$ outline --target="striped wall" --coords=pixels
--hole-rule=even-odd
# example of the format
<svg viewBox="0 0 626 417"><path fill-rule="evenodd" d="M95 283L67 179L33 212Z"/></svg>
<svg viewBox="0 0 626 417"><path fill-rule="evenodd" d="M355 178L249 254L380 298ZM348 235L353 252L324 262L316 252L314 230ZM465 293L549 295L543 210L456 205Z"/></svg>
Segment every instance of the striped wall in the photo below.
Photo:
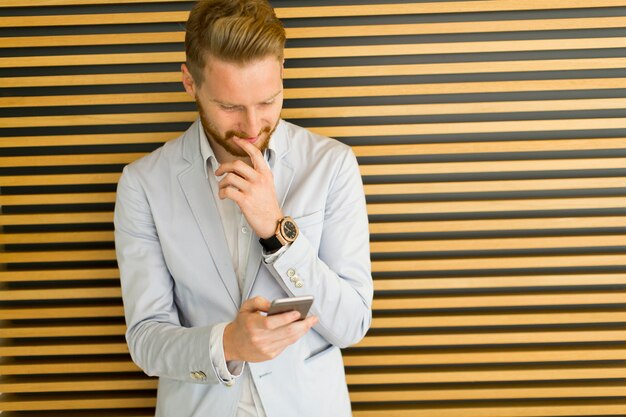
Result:
<svg viewBox="0 0 626 417"><path fill-rule="evenodd" d="M352 145L360 163L367 194L375 286L374 323L362 343L344 352L355 417L481 417L618 416L626 413L626 0L367 1L273 0L288 32L284 118ZM146 377L130 360L123 335L125 330L112 235L112 213L116 183L123 166L180 134L195 119L195 107L181 87L179 68L183 58L183 29L192 1L81 0L0 0L0 367L0 408L3 416L153 416L156 380Z"/></svg>

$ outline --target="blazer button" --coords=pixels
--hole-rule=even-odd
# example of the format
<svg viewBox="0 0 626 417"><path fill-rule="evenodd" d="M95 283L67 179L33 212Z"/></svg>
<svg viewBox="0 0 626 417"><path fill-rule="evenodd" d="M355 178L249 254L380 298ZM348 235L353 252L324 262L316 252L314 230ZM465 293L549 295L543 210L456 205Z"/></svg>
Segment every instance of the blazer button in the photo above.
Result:
<svg viewBox="0 0 626 417"><path fill-rule="evenodd" d="M297 274L290 277L290 281L294 283L298 282L299 281L299 277Z"/></svg>
<svg viewBox="0 0 626 417"><path fill-rule="evenodd" d="M295 286L298 288L302 288L304 284L303 283L302 281L297 281L296 283L295 281Z"/></svg>
<svg viewBox="0 0 626 417"><path fill-rule="evenodd" d="M292 268L291 268L287 270L287 276L290 278L294 277L296 274L296 270Z"/></svg>

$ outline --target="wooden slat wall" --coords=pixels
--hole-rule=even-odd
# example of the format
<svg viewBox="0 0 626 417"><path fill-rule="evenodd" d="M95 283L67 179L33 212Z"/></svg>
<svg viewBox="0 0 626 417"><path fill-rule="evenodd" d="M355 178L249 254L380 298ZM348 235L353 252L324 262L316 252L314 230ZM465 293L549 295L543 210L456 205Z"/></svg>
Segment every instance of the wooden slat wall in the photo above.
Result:
<svg viewBox="0 0 626 417"><path fill-rule="evenodd" d="M360 1L273 1L288 30L285 118L352 145L360 161L368 202L375 290L373 329L359 345L344 351L354 413L358 417L616 416L626 414L626 0ZM145 376L129 360L112 235L112 213L116 182L123 166L180 134L195 117L195 108L181 88L179 66L183 58L183 26L191 1L96 0L1 0L0 5L0 161L1 248L0 293L0 409L6 416L152 416L156 381Z"/></svg>

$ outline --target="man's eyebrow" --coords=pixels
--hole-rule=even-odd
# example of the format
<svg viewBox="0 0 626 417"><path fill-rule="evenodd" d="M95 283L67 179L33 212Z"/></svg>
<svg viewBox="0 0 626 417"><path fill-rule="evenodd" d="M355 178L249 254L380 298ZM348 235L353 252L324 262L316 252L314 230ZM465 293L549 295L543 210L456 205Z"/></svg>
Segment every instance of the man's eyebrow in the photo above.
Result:
<svg viewBox="0 0 626 417"><path fill-rule="evenodd" d="M215 99L211 99L209 100L221 106L234 107L238 106L238 105L230 103L220 101L220 100Z"/></svg>

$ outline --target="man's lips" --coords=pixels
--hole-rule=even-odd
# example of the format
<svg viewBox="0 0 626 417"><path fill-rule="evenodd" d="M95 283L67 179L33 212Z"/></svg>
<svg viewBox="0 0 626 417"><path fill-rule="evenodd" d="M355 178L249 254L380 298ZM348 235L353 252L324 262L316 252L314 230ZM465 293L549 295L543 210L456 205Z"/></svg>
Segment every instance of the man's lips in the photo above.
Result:
<svg viewBox="0 0 626 417"><path fill-rule="evenodd" d="M260 138L257 136L257 137L242 138L238 138L253 144Z"/></svg>

